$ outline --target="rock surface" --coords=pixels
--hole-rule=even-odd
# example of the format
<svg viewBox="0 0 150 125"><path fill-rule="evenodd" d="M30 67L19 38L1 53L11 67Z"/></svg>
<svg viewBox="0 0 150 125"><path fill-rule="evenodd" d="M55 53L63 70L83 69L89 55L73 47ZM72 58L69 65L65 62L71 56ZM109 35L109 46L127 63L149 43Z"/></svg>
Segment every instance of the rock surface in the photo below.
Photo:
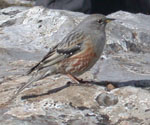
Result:
<svg viewBox="0 0 150 125"><path fill-rule="evenodd" d="M0 0L0 8L4 8L12 6L20 6L33 7L31 6L35 5L35 0Z"/></svg>
<svg viewBox="0 0 150 125"><path fill-rule="evenodd" d="M108 16L117 19L108 25L106 30L107 36L107 44L102 57L92 69L81 76L80 77L87 80L93 80L92 84L88 84L75 86L66 83L71 80L65 76L59 75L46 78L35 83L25 90L14 100L10 103L7 103L14 93L23 83L27 81L28 76L24 75L27 70L43 57L50 48L62 40L67 33L71 30L82 20L87 16L81 13L75 13L67 11L53 10L45 9L41 7L25 8L27 7L11 7L0 10L0 109L0 125L15 125L17 124L22 125L26 124L31 125L61 125L109 125L150 125L150 94L149 89L143 89L150 86L150 36L150 17L142 14L133 14L121 11L114 13ZM103 83L114 84L117 88L111 91L107 91L102 85Z"/></svg>

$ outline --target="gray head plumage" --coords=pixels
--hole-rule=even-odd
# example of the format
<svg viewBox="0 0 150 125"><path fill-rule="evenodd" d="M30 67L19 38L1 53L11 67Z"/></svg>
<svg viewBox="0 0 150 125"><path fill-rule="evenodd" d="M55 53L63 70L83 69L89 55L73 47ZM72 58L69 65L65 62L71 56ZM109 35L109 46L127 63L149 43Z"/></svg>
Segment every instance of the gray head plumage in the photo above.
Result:
<svg viewBox="0 0 150 125"><path fill-rule="evenodd" d="M87 27L91 29L99 30L105 28L106 24L112 21L113 20L115 19L108 18L104 15L100 14L93 14L87 17L80 23L81 25L79 26L86 27Z"/></svg>

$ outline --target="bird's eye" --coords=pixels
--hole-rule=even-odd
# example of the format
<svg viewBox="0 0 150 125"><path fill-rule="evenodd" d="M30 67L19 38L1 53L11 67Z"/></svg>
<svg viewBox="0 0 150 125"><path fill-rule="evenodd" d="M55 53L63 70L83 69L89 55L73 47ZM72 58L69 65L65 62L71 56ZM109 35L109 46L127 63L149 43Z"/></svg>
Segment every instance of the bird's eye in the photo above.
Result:
<svg viewBox="0 0 150 125"><path fill-rule="evenodd" d="M98 22L100 24L104 23L103 22L102 19L99 19Z"/></svg>

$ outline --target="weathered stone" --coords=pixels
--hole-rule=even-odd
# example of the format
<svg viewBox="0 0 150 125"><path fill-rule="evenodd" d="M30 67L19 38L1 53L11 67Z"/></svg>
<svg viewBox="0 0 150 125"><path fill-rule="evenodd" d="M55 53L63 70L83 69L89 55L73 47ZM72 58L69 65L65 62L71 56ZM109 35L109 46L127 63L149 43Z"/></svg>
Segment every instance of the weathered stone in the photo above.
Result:
<svg viewBox="0 0 150 125"><path fill-rule="evenodd" d="M100 106L109 106L114 105L118 103L118 99L117 96L113 95L114 94L103 93L99 95L98 95L96 99L96 100Z"/></svg>
<svg viewBox="0 0 150 125"><path fill-rule="evenodd" d="M148 27L150 20L150 16L149 16L142 14L133 14L121 11L114 13L110 15L109 16L109 17L117 19L116 22L111 24L108 28L108 37L107 35L108 40L108 44L115 43L121 46L124 51L130 51L139 53L140 52L150 52L150 50L148 49L150 45L150 32L149 34L150 28Z"/></svg>
<svg viewBox="0 0 150 125"><path fill-rule="evenodd" d="M34 5L35 5L35 1L33 0L1 0L0 3L0 8L4 8L12 6L23 6L30 7Z"/></svg>
<svg viewBox="0 0 150 125"><path fill-rule="evenodd" d="M113 106L109 107L105 107L105 109L103 106L98 110L102 113L106 114L110 114L109 117L113 124L118 124L122 125L124 123L122 122L127 123L130 125L139 124L143 124L148 125L150 122L150 117L149 119L150 113L148 110L150 105L150 103L148 102L150 99L149 92L145 90L136 88L134 87L123 87L125 88L120 88L112 91L110 92L118 96L118 100L119 100L117 104Z"/></svg>

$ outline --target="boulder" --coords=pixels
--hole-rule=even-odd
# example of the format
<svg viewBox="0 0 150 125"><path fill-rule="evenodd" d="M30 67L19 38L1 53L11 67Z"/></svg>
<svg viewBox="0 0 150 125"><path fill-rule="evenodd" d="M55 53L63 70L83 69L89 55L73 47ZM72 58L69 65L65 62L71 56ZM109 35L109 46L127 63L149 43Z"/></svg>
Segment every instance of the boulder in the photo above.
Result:
<svg viewBox="0 0 150 125"><path fill-rule="evenodd" d="M12 6L20 6L33 7L31 6L35 5L35 0L1 0L0 3L0 8L4 8Z"/></svg>

